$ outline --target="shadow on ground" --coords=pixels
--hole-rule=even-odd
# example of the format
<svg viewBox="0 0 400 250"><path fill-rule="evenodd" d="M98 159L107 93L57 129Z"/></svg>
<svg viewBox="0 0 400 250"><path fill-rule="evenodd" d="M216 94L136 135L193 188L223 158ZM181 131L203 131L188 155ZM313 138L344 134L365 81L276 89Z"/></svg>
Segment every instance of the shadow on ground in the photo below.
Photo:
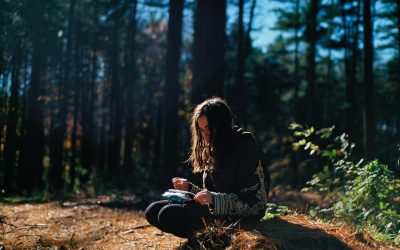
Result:
<svg viewBox="0 0 400 250"><path fill-rule="evenodd" d="M391 249L387 246L374 240L364 232L358 230L347 226L338 226L327 224L318 223L309 219L303 215L287 215L289 216L277 217L267 221L251 220L243 220L233 226L233 224L228 225L218 222L209 225L203 230L196 233L186 242L177 249L286 249L290 250L293 249L299 250L322 249L342 250L349 249Z"/></svg>
<svg viewBox="0 0 400 250"><path fill-rule="evenodd" d="M242 224L242 229L248 231L257 231L266 238L266 243L274 244L277 249L299 249L297 250L306 249L352 249L339 239L320 228L310 228L303 225L296 224L277 217L265 222L261 223L259 221L251 220L244 221Z"/></svg>

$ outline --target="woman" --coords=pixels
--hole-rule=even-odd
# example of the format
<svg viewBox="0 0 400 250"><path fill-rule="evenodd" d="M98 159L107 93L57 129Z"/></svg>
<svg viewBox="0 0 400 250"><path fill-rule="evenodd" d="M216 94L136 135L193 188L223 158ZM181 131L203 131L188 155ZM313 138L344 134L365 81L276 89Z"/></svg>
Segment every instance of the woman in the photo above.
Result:
<svg viewBox="0 0 400 250"><path fill-rule="evenodd" d="M265 187L264 173L261 161L262 155L252 135L233 125L232 114L226 102L222 98L214 97L203 102L195 107L191 120L191 127L192 143L191 154L188 160L192 165L194 173L201 173L203 177L202 189L184 178L176 177L172 180L174 188L185 191L189 191L195 194L193 201L178 204L167 200L159 201L150 204L145 213L148 222L163 231L174 234L179 237L188 237L195 230L204 226L204 222L217 217L239 217L263 214L267 200L268 192Z"/></svg>

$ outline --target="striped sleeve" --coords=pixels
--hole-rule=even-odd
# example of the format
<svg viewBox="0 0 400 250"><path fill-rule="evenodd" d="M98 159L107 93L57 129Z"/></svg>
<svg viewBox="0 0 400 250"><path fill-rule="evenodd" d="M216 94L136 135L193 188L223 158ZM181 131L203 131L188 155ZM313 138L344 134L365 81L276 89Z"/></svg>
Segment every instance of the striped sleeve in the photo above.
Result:
<svg viewBox="0 0 400 250"><path fill-rule="evenodd" d="M261 211L265 208L266 201L264 197L263 188L262 189L258 183L254 186L243 190L238 194L234 193L223 193L211 192L213 197L213 208L211 211L212 214L217 215L240 216L246 216L259 215ZM243 196L252 197L252 201L248 201L242 198Z"/></svg>
<svg viewBox="0 0 400 250"><path fill-rule="evenodd" d="M242 156L238 161L238 166L236 169L236 173L237 183L235 188L231 189L236 191L229 193L220 193L212 192L213 198L213 210L210 212L216 215L241 216L247 216L258 215L265 209L268 197L264 173L262 163L260 159L255 141L250 138L245 140L241 148Z"/></svg>
<svg viewBox="0 0 400 250"><path fill-rule="evenodd" d="M226 215L228 214L229 206L229 199L227 198L228 194L221 193L211 192L213 197L213 209L212 214L219 215Z"/></svg>

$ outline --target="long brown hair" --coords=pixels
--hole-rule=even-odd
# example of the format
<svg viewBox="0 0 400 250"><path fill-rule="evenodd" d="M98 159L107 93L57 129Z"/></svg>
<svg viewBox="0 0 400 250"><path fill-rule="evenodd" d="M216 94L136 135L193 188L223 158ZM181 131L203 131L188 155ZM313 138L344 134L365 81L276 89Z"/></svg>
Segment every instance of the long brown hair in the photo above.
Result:
<svg viewBox="0 0 400 250"><path fill-rule="evenodd" d="M191 137L192 141L191 154L188 160L192 165L194 173L202 172L207 168L212 171L220 167L231 143L229 143L232 137L232 130L233 122L231 110L226 102L222 98L214 97L204 101L196 106L191 117L191 123L190 127L191 131ZM210 129L210 136L209 143L206 143L201 133L198 123L198 117L203 116L207 117L209 129Z"/></svg>

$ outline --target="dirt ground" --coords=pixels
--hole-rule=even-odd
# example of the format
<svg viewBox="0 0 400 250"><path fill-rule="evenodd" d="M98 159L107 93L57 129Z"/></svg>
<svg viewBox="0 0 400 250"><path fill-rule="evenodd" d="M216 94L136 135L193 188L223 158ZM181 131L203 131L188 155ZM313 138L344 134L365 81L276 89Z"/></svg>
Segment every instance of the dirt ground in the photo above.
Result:
<svg viewBox="0 0 400 250"><path fill-rule="evenodd" d="M144 217L143 212L131 210L108 208L96 205L84 205L63 207L57 202L50 202L41 204L0 205L1 226L0 227L0 241L4 248L0 245L0 249L94 249L173 249L179 246L184 240L162 232L155 228L148 225Z"/></svg>
<svg viewBox="0 0 400 250"><path fill-rule="evenodd" d="M204 231L198 232L193 244L188 241L160 231L147 223L144 217L143 212L133 207L127 208L130 203L123 203L125 208L118 208L119 203L109 202L106 197L103 203L99 199L74 202L52 202L40 203L0 204L0 250L9 249L77 249L81 250L94 249L211 249L223 242L218 249L348 249L400 249L396 246L390 246L372 239L367 233L348 226L339 226L315 222L302 214L293 213L266 221L252 220L242 220L238 227L232 228L228 226L207 226Z"/></svg>

